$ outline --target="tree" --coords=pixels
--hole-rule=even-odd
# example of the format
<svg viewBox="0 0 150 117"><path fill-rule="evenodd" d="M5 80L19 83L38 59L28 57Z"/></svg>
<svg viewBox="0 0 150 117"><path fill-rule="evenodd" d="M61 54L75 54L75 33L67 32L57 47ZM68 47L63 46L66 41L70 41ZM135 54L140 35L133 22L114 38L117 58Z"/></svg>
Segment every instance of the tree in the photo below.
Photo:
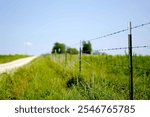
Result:
<svg viewBox="0 0 150 117"><path fill-rule="evenodd" d="M66 52L70 54L78 54L78 50L74 48L67 48L67 51Z"/></svg>
<svg viewBox="0 0 150 117"><path fill-rule="evenodd" d="M61 54L65 53L65 44L56 42L53 47L52 49L52 53L56 53Z"/></svg>
<svg viewBox="0 0 150 117"><path fill-rule="evenodd" d="M83 41L82 46L82 53L89 54L91 54L92 50L92 46L89 40L88 42L84 41Z"/></svg>

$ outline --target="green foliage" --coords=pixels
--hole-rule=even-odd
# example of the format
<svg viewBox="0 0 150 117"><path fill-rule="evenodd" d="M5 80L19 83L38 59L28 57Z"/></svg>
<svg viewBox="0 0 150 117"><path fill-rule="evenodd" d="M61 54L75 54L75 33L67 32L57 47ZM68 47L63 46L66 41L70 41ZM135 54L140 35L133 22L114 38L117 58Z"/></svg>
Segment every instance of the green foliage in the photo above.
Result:
<svg viewBox="0 0 150 117"><path fill-rule="evenodd" d="M83 72L79 73L78 59L78 55L72 55L68 56L68 60L66 64L65 59L65 55L56 56L54 55L43 55L37 58L27 65L23 67L12 73L4 73L0 75L0 99L31 99L35 100L35 99L39 100L43 99L62 100L78 99L83 100L113 100L115 99L120 100L124 100L129 99L129 90L128 85L129 81L128 58L127 56L122 56L94 55L90 56L84 55L82 57L82 71ZM133 56L133 69L134 77L133 75L134 87L134 99L145 99L150 100L150 74L149 70L150 62L149 64L150 58L149 56ZM142 69L136 69L138 68L144 68ZM61 62L59 59L60 56Z"/></svg>
<svg viewBox="0 0 150 117"><path fill-rule="evenodd" d="M53 47L52 49L52 53L56 53L61 54L65 53L65 44L56 42Z"/></svg>
<svg viewBox="0 0 150 117"><path fill-rule="evenodd" d="M82 53L87 54L91 54L92 50L92 46L89 40L88 42L84 41L83 41L82 49Z"/></svg>
<svg viewBox="0 0 150 117"><path fill-rule="evenodd" d="M67 48L67 51L66 52L70 54L78 54L78 50L74 48Z"/></svg>
<svg viewBox="0 0 150 117"><path fill-rule="evenodd" d="M0 55L0 63L5 63L18 59L28 57L28 55L21 55L15 54L17 55Z"/></svg>

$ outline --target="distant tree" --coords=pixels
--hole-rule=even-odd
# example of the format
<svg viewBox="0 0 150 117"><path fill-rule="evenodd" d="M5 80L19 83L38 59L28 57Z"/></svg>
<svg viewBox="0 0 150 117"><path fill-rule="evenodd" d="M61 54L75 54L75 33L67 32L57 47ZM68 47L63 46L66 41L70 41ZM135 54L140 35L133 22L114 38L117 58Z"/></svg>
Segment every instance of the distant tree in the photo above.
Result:
<svg viewBox="0 0 150 117"><path fill-rule="evenodd" d="M82 53L89 54L93 53L92 52L92 46L89 40L88 42L84 41L83 41L82 46Z"/></svg>
<svg viewBox="0 0 150 117"><path fill-rule="evenodd" d="M67 48L67 51L66 52L70 54L78 54L78 50L75 48Z"/></svg>
<svg viewBox="0 0 150 117"><path fill-rule="evenodd" d="M53 47L52 49L52 53L56 53L61 54L65 53L65 44L56 42Z"/></svg>

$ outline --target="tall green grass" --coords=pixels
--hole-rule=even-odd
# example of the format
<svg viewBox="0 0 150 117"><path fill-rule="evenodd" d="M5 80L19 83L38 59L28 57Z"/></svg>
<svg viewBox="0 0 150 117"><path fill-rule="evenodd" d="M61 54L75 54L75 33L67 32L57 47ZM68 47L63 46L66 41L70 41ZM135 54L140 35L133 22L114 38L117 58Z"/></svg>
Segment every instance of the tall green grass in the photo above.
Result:
<svg viewBox="0 0 150 117"><path fill-rule="evenodd" d="M5 63L15 60L22 58L29 57L26 55L21 55L15 54L17 55L0 55L0 64L3 63Z"/></svg>
<svg viewBox="0 0 150 117"><path fill-rule="evenodd" d="M79 71L78 56L74 55L67 56L67 62L64 55L43 55L34 60L29 64L23 67L12 73L4 73L0 75L0 99L16 99L39 100L43 99L48 100L62 100L60 99L69 100L75 99L88 100L102 100L129 99L129 88L128 84L129 80L128 60L127 56L99 56L95 55L91 56L85 56L87 55L82 56L82 69L81 74ZM150 64L150 57L148 56L142 57L144 56L133 56L134 64L134 99L150 99L150 72L149 68Z"/></svg>

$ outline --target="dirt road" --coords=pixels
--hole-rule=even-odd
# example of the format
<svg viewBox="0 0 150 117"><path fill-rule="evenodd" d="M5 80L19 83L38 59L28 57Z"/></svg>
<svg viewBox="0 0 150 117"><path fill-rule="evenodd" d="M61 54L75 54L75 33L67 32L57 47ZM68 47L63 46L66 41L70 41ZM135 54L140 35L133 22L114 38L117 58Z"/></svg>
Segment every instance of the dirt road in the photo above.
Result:
<svg viewBox="0 0 150 117"><path fill-rule="evenodd" d="M15 69L24 65L30 62L37 57L35 56L31 57L29 57L16 60L8 63L2 64L0 64L0 73L1 73Z"/></svg>

